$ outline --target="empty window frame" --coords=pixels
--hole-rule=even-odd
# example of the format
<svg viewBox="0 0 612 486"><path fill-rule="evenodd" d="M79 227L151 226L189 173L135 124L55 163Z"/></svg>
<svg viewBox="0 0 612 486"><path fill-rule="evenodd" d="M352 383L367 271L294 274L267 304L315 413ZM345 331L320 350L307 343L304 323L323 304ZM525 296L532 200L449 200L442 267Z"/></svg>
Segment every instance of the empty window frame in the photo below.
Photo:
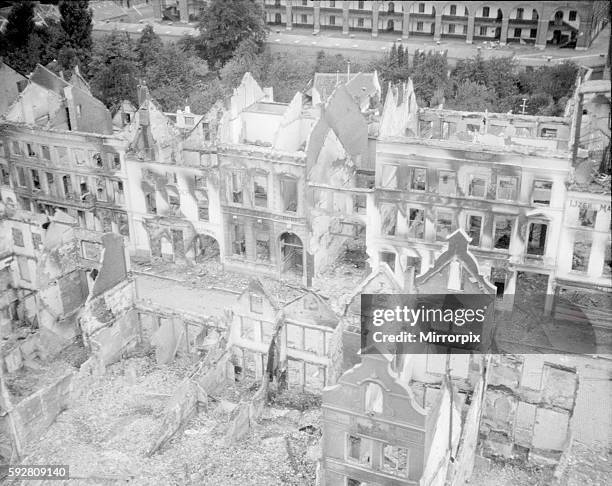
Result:
<svg viewBox="0 0 612 486"><path fill-rule="evenodd" d="M264 208L268 206L268 178L267 174L263 173L257 173L254 177L253 182L254 204L257 207L264 207Z"/></svg>
<svg viewBox="0 0 612 486"><path fill-rule="evenodd" d="M56 189L54 175L53 173L47 172L46 175L46 179L47 185L49 192L52 196L56 196Z"/></svg>
<svg viewBox="0 0 612 486"><path fill-rule="evenodd" d="M578 216L578 222L579 226L583 227L594 228L597 215L597 210L593 209L588 205L584 205L579 207Z"/></svg>
<svg viewBox="0 0 612 486"><path fill-rule="evenodd" d="M572 255L572 270L579 272L587 272L589 264L592 246L591 234L587 233L578 232L575 236Z"/></svg>
<svg viewBox="0 0 612 486"><path fill-rule="evenodd" d="M410 174L411 172L410 188L411 190L420 191L425 191L427 184L427 170L424 168L411 168Z"/></svg>
<svg viewBox="0 0 612 486"><path fill-rule="evenodd" d="M19 166L16 167L17 175L17 182L18 186L22 187L26 187L27 186L27 182L24 168Z"/></svg>
<svg viewBox="0 0 612 486"><path fill-rule="evenodd" d="M12 141L12 142L11 146L13 155L21 155L23 154L22 150L21 145L18 141Z"/></svg>
<svg viewBox="0 0 612 486"><path fill-rule="evenodd" d="M245 257L246 253L245 229L243 224L238 223L233 225L232 230L232 253L234 256Z"/></svg>
<svg viewBox="0 0 612 486"><path fill-rule="evenodd" d="M178 193L173 190L169 190L171 191L168 191L168 201L169 207L172 213L175 214L180 210L180 197Z"/></svg>
<svg viewBox="0 0 612 486"><path fill-rule="evenodd" d="M546 127L541 129L541 137L544 138L556 138L557 136L557 129L551 128L546 128Z"/></svg>
<svg viewBox="0 0 612 486"><path fill-rule="evenodd" d="M382 170L381 187L388 189L397 189L398 185L397 178L397 165L383 165Z"/></svg>
<svg viewBox="0 0 612 486"><path fill-rule="evenodd" d="M270 236L268 232L262 231L257 231L256 236L256 259L260 261L264 261L266 262L270 261Z"/></svg>
<svg viewBox="0 0 612 486"><path fill-rule="evenodd" d="M497 199L504 200L516 200L517 197L518 179L517 177L503 176L499 176L497 183Z"/></svg>
<svg viewBox="0 0 612 486"><path fill-rule="evenodd" d="M409 237L422 239L424 236L425 218L424 214L424 210L415 208L409 208L408 213L409 223L408 232Z"/></svg>
<svg viewBox="0 0 612 486"><path fill-rule="evenodd" d="M388 236L396 236L397 220L398 210L396 204L382 204L381 207L381 234Z"/></svg>
<svg viewBox="0 0 612 486"><path fill-rule="evenodd" d="M452 171L440 171L439 176L438 193L442 195L451 195L451 196L456 194L456 172Z"/></svg>
<svg viewBox="0 0 612 486"><path fill-rule="evenodd" d="M545 252L548 224L538 222L533 222L529 225L527 245L527 255L543 256Z"/></svg>
<svg viewBox="0 0 612 486"><path fill-rule="evenodd" d="M72 180L71 179L70 175L64 175L62 178L62 184L64 192L64 196L69 199L73 198Z"/></svg>
<svg viewBox="0 0 612 486"><path fill-rule="evenodd" d="M282 210L288 212L296 213L298 210L298 192L297 179L292 177L281 177L280 181L281 197L283 206Z"/></svg>
<svg viewBox="0 0 612 486"><path fill-rule="evenodd" d="M372 455L372 440L362 437L351 435L347 435L347 444L346 459L349 461L358 463L367 466L371 465Z"/></svg>
<svg viewBox="0 0 612 486"><path fill-rule="evenodd" d="M512 217L495 217L494 238L494 249L502 249L506 250L509 249L512 234L514 218Z"/></svg>
<svg viewBox="0 0 612 486"><path fill-rule="evenodd" d="M403 447L399 447L386 444L383 447L383 455L382 470L388 473L403 476L408 476L408 449Z"/></svg>
<svg viewBox="0 0 612 486"><path fill-rule="evenodd" d="M41 190L41 186L39 174L38 170L34 169L31 169L32 186L33 190Z"/></svg>
<svg viewBox="0 0 612 486"><path fill-rule="evenodd" d="M49 146L45 145L43 145L41 146L41 150L42 158L45 160L50 161L51 159L50 151Z"/></svg>
<svg viewBox="0 0 612 486"><path fill-rule="evenodd" d="M0 164L0 183L4 185L10 185L10 175L8 166L4 164Z"/></svg>
<svg viewBox="0 0 612 486"><path fill-rule="evenodd" d="M85 198L89 193L89 189L87 179L86 177L81 176L79 186L81 198Z"/></svg>
<svg viewBox="0 0 612 486"><path fill-rule="evenodd" d="M474 246L479 246L481 241L482 221L482 216L476 215L468 215L467 222L467 231L468 235L471 239L470 244Z"/></svg>
<svg viewBox="0 0 612 486"><path fill-rule="evenodd" d="M240 171L236 171L231 173L231 202L238 204L243 204L243 173Z"/></svg>
<svg viewBox="0 0 612 486"><path fill-rule="evenodd" d="M367 211L367 196L363 194L353 194L353 210L355 214L365 215Z"/></svg>
<svg viewBox="0 0 612 486"><path fill-rule="evenodd" d="M488 182L486 178L482 177L477 177L475 176L471 178L469 186L469 194L471 197L482 198L486 197L486 194Z"/></svg>
<svg viewBox="0 0 612 486"><path fill-rule="evenodd" d="M35 148L33 143L26 143L26 147L28 156L31 157L36 157L37 155Z"/></svg>
<svg viewBox="0 0 612 486"><path fill-rule="evenodd" d="M452 233L452 227L453 213L444 211L439 211L437 216L436 227L436 241L445 241L447 237Z"/></svg>
<svg viewBox="0 0 612 486"><path fill-rule="evenodd" d="M106 179L102 177L98 177L95 179L96 193L96 199L100 201L106 202L108 199L107 188L106 183Z"/></svg>
<svg viewBox="0 0 612 486"><path fill-rule="evenodd" d="M364 402L365 413L370 412L379 414L383 414L383 390L381 386L376 383L371 382L366 384L365 389L365 404Z"/></svg>
<svg viewBox="0 0 612 486"><path fill-rule="evenodd" d="M23 247L25 246L24 241L23 232L20 230L16 228L12 228L12 236L14 245L19 247Z"/></svg>
<svg viewBox="0 0 612 486"><path fill-rule="evenodd" d="M550 205L552 189L552 182L544 180L535 180L533 185L532 198L533 204L536 204L548 206Z"/></svg>
<svg viewBox="0 0 612 486"><path fill-rule="evenodd" d="M129 224L128 220L127 213L120 211L116 211L114 214L115 220L117 225L118 233L123 236L129 237Z"/></svg>
<svg viewBox="0 0 612 486"><path fill-rule="evenodd" d="M157 214L156 200L156 196L155 192L150 192L145 194L145 204L147 213L152 214Z"/></svg>

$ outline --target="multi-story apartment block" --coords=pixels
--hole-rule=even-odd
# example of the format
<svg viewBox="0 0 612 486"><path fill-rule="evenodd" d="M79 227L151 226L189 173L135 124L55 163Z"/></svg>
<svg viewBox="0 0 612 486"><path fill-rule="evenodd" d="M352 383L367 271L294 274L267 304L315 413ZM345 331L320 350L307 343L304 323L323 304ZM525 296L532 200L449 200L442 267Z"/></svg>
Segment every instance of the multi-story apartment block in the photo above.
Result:
<svg viewBox="0 0 612 486"><path fill-rule="evenodd" d="M299 93L290 104L273 103L270 91L262 90L248 73L230 98L227 110L215 109L205 117L180 112L173 121L158 109L153 101L144 95L134 121L124 130L131 144L128 156L129 171L133 192L131 204L135 236L131 242L132 250L155 256L195 258L212 244L219 248L221 263L228 269L276 276L292 271L299 279L307 275L307 257L305 147L314 117L302 114L303 102Z"/></svg>
<svg viewBox="0 0 612 486"><path fill-rule="evenodd" d="M77 72L73 73L70 82L39 65L29 78L29 82L4 115L4 130L0 144L1 195L4 200L21 208L52 216L58 209L72 216L83 230L98 232L114 232L129 236L126 202L127 186L125 164L125 142L113 134L110 113L102 103L91 95L88 85Z"/></svg>
<svg viewBox="0 0 612 486"><path fill-rule="evenodd" d="M548 295L546 307L551 309L555 272L562 231L567 182L571 169L569 144L570 125L566 118L471 113L437 110L416 110L411 101L414 97L409 86L403 88L402 102L397 104L397 91L391 90L382 117L376 150L376 205L369 218L367 251L375 263L386 263L402 282L403 272L425 273L444 246L446 237L460 227L470 236L470 251L476 256L482 271L497 288L498 294L511 298L516 291L517 277L524 272L546 275L547 284L540 291Z"/></svg>
<svg viewBox="0 0 612 486"><path fill-rule="evenodd" d="M484 2L470 1L459 2L407 1L398 2L386 1L333 1L263 0L268 25L283 26L290 31L293 27L312 28L315 34L324 29L336 29L347 35L353 32L363 31L370 32L374 38L380 33L387 33L407 39L414 36L429 37L436 41L445 38L464 39L468 44L476 41L523 42L532 43L543 49L548 44L574 46L579 50L588 47L607 21L607 2L596 1L582 2L559 2L555 3L539 1L526 5L520 1L503 2L499 1Z"/></svg>

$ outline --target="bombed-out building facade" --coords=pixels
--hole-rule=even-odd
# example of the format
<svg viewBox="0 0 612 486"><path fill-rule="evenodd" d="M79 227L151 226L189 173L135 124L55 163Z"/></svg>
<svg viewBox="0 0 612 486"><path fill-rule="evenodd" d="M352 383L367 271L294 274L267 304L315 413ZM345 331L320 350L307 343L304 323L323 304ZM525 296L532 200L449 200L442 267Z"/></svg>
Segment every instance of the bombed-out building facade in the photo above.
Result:
<svg viewBox="0 0 612 486"><path fill-rule="evenodd" d="M59 76L38 65L3 115L0 147L2 214L2 333L13 334L18 322L59 336L63 344L80 335L92 355L84 371L113 364L139 344L155 348L157 364L167 364L177 356L205 357L197 371L185 381L186 392L153 450L174 434L206 397L188 387L198 385L206 394L224 384L251 381L261 384L255 396L238 407L229 436L234 440L261 415L261 401L272 385L322 396L320 484L459 484L471 474L477 449L495 457L558 460L567 444L577 388L577 371L563 359L480 355L395 355L360 353L360 294L451 293L486 294L500 311L511 309L518 293L532 292L545 315L569 316L568 295L583 293L609 297L612 287L610 259L609 86L582 78L562 118L418 108L411 81L388 88L384 100L377 73L320 73L289 103L276 103L271 89L261 87L248 72L234 91L205 114L191 113L191 108L165 113L143 84L138 87L138 107L124 101L113 115L92 96L78 72ZM213 259L229 283L247 279L242 288L218 288L219 281L203 289L205 315L160 305L142 297L147 289L132 272L129 256L151 268L172 262L185 271ZM10 338L10 356L1 362L10 374L26 365L34 353L43 353L41 332L23 342ZM339 299L325 273L346 258L365 275ZM609 311L603 309L594 316L600 328L609 326ZM281 284L276 296L261 282L264 278ZM206 265L198 277L208 278ZM521 290L526 278L532 287Z"/></svg>

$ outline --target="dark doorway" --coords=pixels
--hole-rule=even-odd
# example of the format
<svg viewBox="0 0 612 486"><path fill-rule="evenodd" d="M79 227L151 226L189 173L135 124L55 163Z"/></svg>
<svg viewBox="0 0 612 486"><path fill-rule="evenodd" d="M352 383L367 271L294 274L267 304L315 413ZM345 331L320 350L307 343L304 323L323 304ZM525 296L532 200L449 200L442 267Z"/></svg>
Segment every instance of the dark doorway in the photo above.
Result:
<svg viewBox="0 0 612 486"><path fill-rule="evenodd" d="M197 236L195 243L195 257L197 262L201 262L220 261L220 250L219 245L216 239L208 235L201 234Z"/></svg>

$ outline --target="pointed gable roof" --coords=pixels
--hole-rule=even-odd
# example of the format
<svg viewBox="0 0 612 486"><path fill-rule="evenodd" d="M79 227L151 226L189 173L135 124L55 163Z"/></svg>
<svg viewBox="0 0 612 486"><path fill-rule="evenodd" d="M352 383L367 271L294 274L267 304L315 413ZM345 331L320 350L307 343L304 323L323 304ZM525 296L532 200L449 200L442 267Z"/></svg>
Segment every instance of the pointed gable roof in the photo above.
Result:
<svg viewBox="0 0 612 486"><path fill-rule="evenodd" d="M462 228L456 230L447 237L448 247L436 260L433 266L423 274L415 278L415 285L418 286L425 283L432 277L440 272L447 266L454 261L459 261L479 288L485 293L494 293L497 289L480 274L478 262L472 253L469 251L468 246L471 239Z"/></svg>
<svg viewBox="0 0 612 486"><path fill-rule="evenodd" d="M361 294L374 294L387 293L392 294L404 292L402 286L398 283L390 269L387 265L380 265L377 269L369 274L356 288L349 298L343 313L346 316L349 311L356 303L358 297L360 298Z"/></svg>
<svg viewBox="0 0 612 486"><path fill-rule="evenodd" d="M368 139L368 124L355 101L345 85L340 85L333 93L327 104L321 108L321 116L312 130L307 145L307 165L309 169L316 165L323 147L330 131L335 134L347 154L354 160L360 159L364 164L369 160Z"/></svg>
<svg viewBox="0 0 612 486"><path fill-rule="evenodd" d="M286 319L302 322L315 324L319 326L334 329L337 327L339 320L337 316L326 301L318 294L308 290L307 292L288 303L283 308L283 312Z"/></svg>
<svg viewBox="0 0 612 486"><path fill-rule="evenodd" d="M251 295L258 295L264 298L269 304L273 309L278 310L279 306L275 299L268 293L260 279L256 277L252 277L249 281L248 285L239 296L239 300L249 299Z"/></svg>

